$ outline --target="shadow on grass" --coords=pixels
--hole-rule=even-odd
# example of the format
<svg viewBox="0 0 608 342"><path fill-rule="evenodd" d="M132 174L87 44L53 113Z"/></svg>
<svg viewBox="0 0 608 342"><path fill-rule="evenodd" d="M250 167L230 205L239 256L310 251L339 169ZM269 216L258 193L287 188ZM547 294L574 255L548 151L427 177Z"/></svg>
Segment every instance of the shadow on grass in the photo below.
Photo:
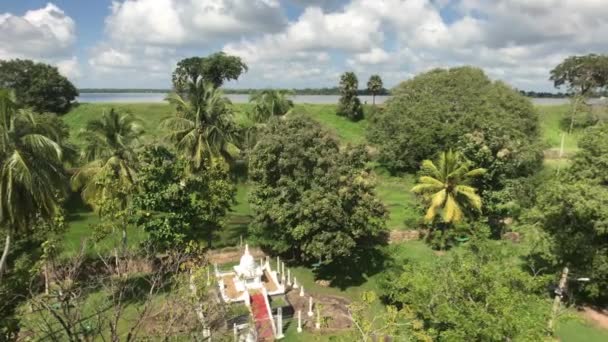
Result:
<svg viewBox="0 0 608 342"><path fill-rule="evenodd" d="M350 287L359 286L366 282L368 278L383 271L387 266L392 265L393 261L391 256L379 246L374 248L367 248L358 250L355 254L348 258L341 259L329 265L322 265L314 272L317 279L322 279L331 281L332 287L336 287L344 290Z"/></svg>

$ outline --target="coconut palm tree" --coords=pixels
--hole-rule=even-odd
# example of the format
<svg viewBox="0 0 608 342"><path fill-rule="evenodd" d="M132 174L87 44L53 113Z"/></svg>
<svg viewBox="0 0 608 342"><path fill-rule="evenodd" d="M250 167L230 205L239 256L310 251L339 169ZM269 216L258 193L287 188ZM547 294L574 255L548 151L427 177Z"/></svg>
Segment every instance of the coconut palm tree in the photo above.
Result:
<svg viewBox="0 0 608 342"><path fill-rule="evenodd" d="M40 217L51 217L58 208L58 200L65 192L66 185L62 163L62 150L60 144L51 139L61 134L54 131L55 126L45 124L40 115L24 109L18 109L12 93L7 90L0 90L0 228L6 233L4 248L0 262L0 278L4 270L12 238L17 231L26 229L33 219Z"/></svg>
<svg viewBox="0 0 608 342"><path fill-rule="evenodd" d="M127 206L127 198L121 194L120 198L115 197L119 195L114 192L117 188L129 190L133 188L136 182L136 173L134 148L142 135L143 130L134 116L129 113L121 113L111 108L111 111L103 113L101 118L89 121L84 130L79 133L79 136L84 142L81 158L86 162L71 178L73 188L81 190L81 195L84 201L96 209L98 204L105 199L115 198L119 201L121 209ZM126 244L126 224L123 228L123 248Z"/></svg>
<svg viewBox="0 0 608 342"><path fill-rule="evenodd" d="M191 82L187 100L175 92L171 94L165 99L175 107L175 115L162 121L160 125L170 131L167 137L185 157L191 161L191 169L195 171L200 170L206 160L218 160L222 159L228 163L232 162L232 156L229 151L230 147L236 148L236 128L234 124L230 101L224 97L222 91L215 87L210 83L204 83L201 79L195 84Z"/></svg>
<svg viewBox="0 0 608 342"><path fill-rule="evenodd" d="M377 94L381 92L383 88L383 84L382 80L379 75L372 75L369 80L367 84L368 91L372 94L373 105L375 105L375 98Z"/></svg>
<svg viewBox="0 0 608 342"><path fill-rule="evenodd" d="M282 116L288 114L294 106L294 102L290 98L293 94L292 92L285 90L279 90L268 89L251 94L250 101L253 105L252 111L248 113L249 118L256 123L264 123L274 116Z"/></svg>
<svg viewBox="0 0 608 342"><path fill-rule="evenodd" d="M439 157L436 164L429 160L423 161L421 169L423 176L420 177L417 185L412 188L413 192L422 196L429 204L425 217L426 222L432 222L440 213L444 223L456 223L462 220L466 214L481 211L482 201L475 188L471 186L471 180L482 175L487 171L482 168L471 169L471 163L467 161L459 154L450 150L446 152L442 152Z"/></svg>

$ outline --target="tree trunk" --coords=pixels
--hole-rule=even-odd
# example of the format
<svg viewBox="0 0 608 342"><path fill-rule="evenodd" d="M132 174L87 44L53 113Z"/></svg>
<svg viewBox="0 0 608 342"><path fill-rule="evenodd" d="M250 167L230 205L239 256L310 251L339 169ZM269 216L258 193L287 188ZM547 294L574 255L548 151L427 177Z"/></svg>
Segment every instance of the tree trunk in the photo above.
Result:
<svg viewBox="0 0 608 342"><path fill-rule="evenodd" d="M0 281L1 283L3 273L4 273L8 256L9 248L10 248L11 236L12 233L10 229L7 232L4 249L2 256L0 260Z"/></svg>
<svg viewBox="0 0 608 342"><path fill-rule="evenodd" d="M375 95L376 97L375 93L373 94L372 95L372 100L374 107L375 105Z"/></svg>

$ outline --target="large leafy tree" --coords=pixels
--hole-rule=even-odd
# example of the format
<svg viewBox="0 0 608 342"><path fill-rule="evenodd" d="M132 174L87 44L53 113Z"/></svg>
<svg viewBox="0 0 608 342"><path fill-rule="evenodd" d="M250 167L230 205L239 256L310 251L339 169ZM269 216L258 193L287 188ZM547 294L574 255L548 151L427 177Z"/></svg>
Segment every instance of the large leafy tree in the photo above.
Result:
<svg viewBox="0 0 608 342"><path fill-rule="evenodd" d="M205 57L194 57L186 58L178 62L177 66L172 76L173 85L175 90L181 94L183 91L187 91L189 83L196 83L201 79L205 82L212 83L215 88L221 87L225 81L236 80L249 69L240 57L228 55L223 52L218 52Z"/></svg>
<svg viewBox="0 0 608 342"><path fill-rule="evenodd" d="M479 69L467 67L448 69L437 69L417 76L401 84L392 91L393 95L385 105L385 110L374 115L368 127L368 139L378 147L380 162L394 172L415 171L422 160L441 151L453 148L463 141L477 144L476 149L488 149L488 160L483 163L472 153L463 150L464 155L477 165L488 169L490 176L494 170L489 163L496 162L511 164L513 174L524 175L540 166L542 159L542 148L537 144L539 140L539 125L538 114L529 100L513 89L501 82L493 82ZM522 151L534 155L534 159L521 158ZM537 153L527 152L531 149Z"/></svg>
<svg viewBox="0 0 608 342"><path fill-rule="evenodd" d="M383 83L381 77L378 75L372 75L368 81L367 84L367 88L368 92L372 94L373 105L374 104L375 106L375 97L384 89L383 87Z"/></svg>
<svg viewBox="0 0 608 342"><path fill-rule="evenodd" d="M168 140L172 142L184 157L191 161L192 169L196 171L202 168L206 160L213 160L222 159L230 164L232 157L229 148L234 147L237 140L236 127L234 123L231 102L223 95L222 91L215 87L210 83L205 83L200 78L197 83L190 83L189 95L186 99L176 93L170 94L166 99L175 107L175 115L164 120L161 125L169 130Z"/></svg>
<svg viewBox="0 0 608 342"><path fill-rule="evenodd" d="M367 154L363 148L342 150L338 142L314 120L306 117L296 116L281 120L275 119L268 124L251 154L249 174L253 185L249 200L255 215L250 230L259 243L276 253L286 254L300 261L322 261L326 263L337 262L355 254L374 244L386 228L387 211L375 194L373 178L366 166Z"/></svg>
<svg viewBox="0 0 608 342"><path fill-rule="evenodd" d="M356 76L353 72L347 72L341 75L339 87L341 96L339 102L337 112L338 115L346 117L352 121L360 121L363 117L363 108L357 95L358 93L358 80Z"/></svg>
<svg viewBox="0 0 608 342"><path fill-rule="evenodd" d="M470 162L465 160L458 152L449 151L440 153L437 163L427 160L423 161L421 168L421 176L417 185L412 188L413 192L423 197L428 207L425 217L426 221L431 222L440 214L444 223L456 223L462 221L467 216L471 217L475 213L481 212L482 204L481 197L477 194L477 190L471 185L473 179L482 175L487 171L482 168L473 168Z"/></svg>
<svg viewBox="0 0 608 342"><path fill-rule="evenodd" d="M79 137L83 142L82 159L86 164L80 167L72 177L71 181L73 188L80 190L83 200L97 209L108 206L109 203L113 203L113 208L127 208L128 196L134 188L136 181L136 157L134 149L143 133L143 130L135 117L129 113L122 113L114 109L103 114L99 119L90 120L83 131L79 133ZM126 245L126 225L123 225L123 244Z"/></svg>
<svg viewBox="0 0 608 342"><path fill-rule="evenodd" d="M60 135L53 125L44 124L40 116L28 110L19 109L11 92L7 90L0 90L0 226L5 236L4 250L0 259L0 278L6 266L8 254L12 240L17 232L27 230L35 219L40 217L45 218L51 217L58 211L58 201L64 193L66 186L62 162L62 150L60 144L52 138Z"/></svg>
<svg viewBox="0 0 608 342"><path fill-rule="evenodd" d="M579 95L585 96L594 91L604 89L608 84L608 55L589 54L582 56L571 56L567 58L550 71L550 80L554 82L554 86L558 88L564 85L571 91Z"/></svg>
<svg viewBox="0 0 608 342"><path fill-rule="evenodd" d="M144 229L148 234L148 241L153 250L161 250L185 246L189 241L197 241L204 237L211 246L213 234L223 227L223 220L233 202L235 188L230 179L227 170L220 164L205 165L204 169L194 174L188 172L188 162L176 156L165 148L160 146L149 146L139 154L140 168L138 176L138 191L132 201L132 213L131 222Z"/></svg>
<svg viewBox="0 0 608 342"><path fill-rule="evenodd" d="M59 114L63 114L69 111L73 102L78 95L78 92L74 85L65 77L61 75L56 67L41 63L36 63L30 60L24 60L16 59L8 61L0 61L0 88L8 88L14 90L16 97L16 101L20 106L33 108L36 112L51 112Z"/></svg>
<svg viewBox="0 0 608 342"><path fill-rule="evenodd" d="M521 340L540 341L544 339L546 334L545 330L550 311L545 298L546 288L553 277L534 277L522 268L520 259L514 256L517 252L515 247L507 243L475 241L472 245L453 251L448 255L428 262L420 261L406 263L400 272L387 275L383 285L385 297L389 303L403 308L410 316L413 324L404 325L415 340L426 341L497 341Z"/></svg>

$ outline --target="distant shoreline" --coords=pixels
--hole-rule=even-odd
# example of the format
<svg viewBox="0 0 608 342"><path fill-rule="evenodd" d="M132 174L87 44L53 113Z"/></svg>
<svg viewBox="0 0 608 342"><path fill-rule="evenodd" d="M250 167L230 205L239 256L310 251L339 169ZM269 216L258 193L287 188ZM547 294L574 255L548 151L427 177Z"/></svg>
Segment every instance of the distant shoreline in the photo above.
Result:
<svg viewBox="0 0 608 342"><path fill-rule="evenodd" d="M171 89L141 88L81 88L78 93L85 94L165 94L171 92ZM319 88L315 89L311 88L307 88L303 89L285 89L294 93L294 95L312 95L316 96L329 95L340 95L338 88ZM559 99L569 98L569 94L561 93L535 92L530 91L519 91L525 96L530 98ZM222 90L225 94L248 95L263 89L241 89L227 88ZM372 96L366 89L360 89L358 92L360 96ZM390 91L386 89L378 96L390 96Z"/></svg>

